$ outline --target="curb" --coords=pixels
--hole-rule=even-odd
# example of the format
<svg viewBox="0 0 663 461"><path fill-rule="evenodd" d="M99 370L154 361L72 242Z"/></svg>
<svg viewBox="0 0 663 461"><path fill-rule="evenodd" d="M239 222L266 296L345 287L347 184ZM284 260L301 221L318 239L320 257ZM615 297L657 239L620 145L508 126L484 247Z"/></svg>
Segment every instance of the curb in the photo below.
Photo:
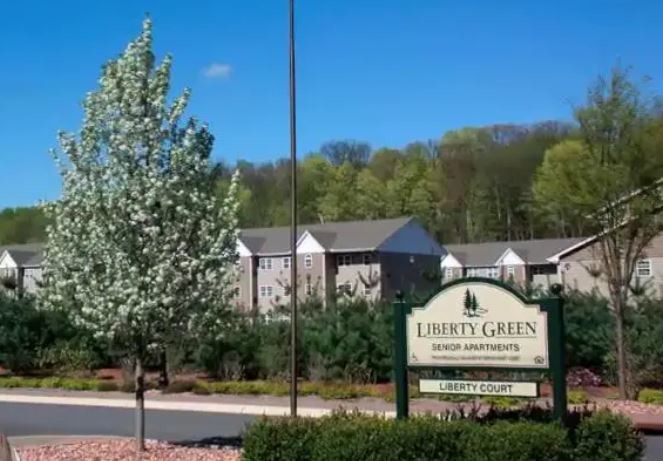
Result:
<svg viewBox="0 0 663 461"><path fill-rule="evenodd" d="M255 405L170 401L151 400L145 399L145 410L189 411L198 412L233 414L259 416L288 416L291 408L283 406ZM18 395L0 394L0 402L9 403L20 403L54 405L92 406L97 407L131 409L135 408L135 401L127 399L106 399L87 397L82 398L26 395ZM335 409L319 408L305 408L299 408L298 415L308 417L322 417L333 413ZM395 411L357 410L361 413L371 415L383 415L390 418L395 417Z"/></svg>

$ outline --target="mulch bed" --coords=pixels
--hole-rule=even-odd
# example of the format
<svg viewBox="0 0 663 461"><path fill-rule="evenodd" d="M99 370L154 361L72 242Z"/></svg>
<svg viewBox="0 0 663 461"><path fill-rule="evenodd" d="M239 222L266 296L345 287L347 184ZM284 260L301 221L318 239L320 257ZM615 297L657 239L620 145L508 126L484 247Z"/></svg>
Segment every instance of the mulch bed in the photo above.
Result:
<svg viewBox="0 0 663 461"><path fill-rule="evenodd" d="M123 439L121 440L96 440L47 446L22 448L18 450L22 461L124 461L129 460L152 461L239 461L241 458L239 450L225 447L219 449L191 448L174 445L163 442L151 441L146 441L146 451L137 456L134 439Z"/></svg>

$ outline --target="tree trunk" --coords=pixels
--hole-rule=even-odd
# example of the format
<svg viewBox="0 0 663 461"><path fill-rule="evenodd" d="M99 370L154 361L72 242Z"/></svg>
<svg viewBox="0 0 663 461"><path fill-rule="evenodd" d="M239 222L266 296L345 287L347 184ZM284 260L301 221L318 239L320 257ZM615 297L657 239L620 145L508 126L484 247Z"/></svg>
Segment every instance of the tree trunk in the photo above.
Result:
<svg viewBox="0 0 663 461"><path fill-rule="evenodd" d="M619 393L620 399L625 400L627 399L627 381L626 376L627 372L626 357L624 341L624 333L623 316L620 314L616 314L616 346L618 373L618 377Z"/></svg>
<svg viewBox="0 0 663 461"><path fill-rule="evenodd" d="M624 322L626 305L626 301L619 293L613 296L615 320L616 359L617 363L618 379L619 395L620 399L624 400L632 398L630 368L628 361L627 344L627 340Z"/></svg>
<svg viewBox="0 0 663 461"><path fill-rule="evenodd" d="M138 452L143 452L145 449L144 437L145 431L144 393L145 389L144 382L144 372L142 363L142 359L138 358L136 359L135 382L135 396L136 400L135 417L135 428L136 448Z"/></svg>
<svg viewBox="0 0 663 461"><path fill-rule="evenodd" d="M160 369L159 386L162 390L167 388L170 384L169 375L167 355L166 347L164 346L160 353Z"/></svg>

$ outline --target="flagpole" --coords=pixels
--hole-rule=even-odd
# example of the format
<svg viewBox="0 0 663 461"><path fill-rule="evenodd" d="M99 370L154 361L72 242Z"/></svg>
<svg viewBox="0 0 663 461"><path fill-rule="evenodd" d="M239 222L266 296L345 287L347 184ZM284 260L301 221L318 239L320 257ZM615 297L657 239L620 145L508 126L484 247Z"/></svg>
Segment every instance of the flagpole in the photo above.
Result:
<svg viewBox="0 0 663 461"><path fill-rule="evenodd" d="M297 259L296 255L297 235L297 165L296 142L296 97L295 74L295 27L294 0L289 0L289 93L290 115L290 152L291 174L291 276L290 290L291 310L291 357L290 413L292 417L297 417L297 378L298 374L297 365L298 324L297 303Z"/></svg>

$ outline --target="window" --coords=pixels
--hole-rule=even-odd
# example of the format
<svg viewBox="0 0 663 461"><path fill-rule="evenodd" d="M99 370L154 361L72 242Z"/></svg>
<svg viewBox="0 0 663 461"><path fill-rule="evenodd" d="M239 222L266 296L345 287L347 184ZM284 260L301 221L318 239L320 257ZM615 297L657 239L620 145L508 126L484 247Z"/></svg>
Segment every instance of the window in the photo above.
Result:
<svg viewBox="0 0 663 461"><path fill-rule="evenodd" d="M544 266L533 266L532 269L532 274L535 275L542 275L546 274L546 267Z"/></svg>
<svg viewBox="0 0 663 461"><path fill-rule="evenodd" d="M499 269L496 267L492 267L487 270L488 272L488 277L496 279L499 278Z"/></svg>
<svg viewBox="0 0 663 461"><path fill-rule="evenodd" d="M447 280L452 280L454 277L454 273L453 268L446 268L444 278Z"/></svg>
<svg viewBox="0 0 663 461"><path fill-rule="evenodd" d="M313 259L311 254L306 254L305 257L304 262L305 268L309 269L313 267Z"/></svg>
<svg viewBox="0 0 663 461"><path fill-rule="evenodd" d="M338 266L351 265L352 263L352 258L350 254L344 254L342 255L338 255L337 258L337 262Z"/></svg>
<svg viewBox="0 0 663 461"><path fill-rule="evenodd" d="M363 291L364 296L370 296L372 293L372 289L370 285L364 284Z"/></svg>
<svg viewBox="0 0 663 461"><path fill-rule="evenodd" d="M236 286L234 290L234 297L236 298L240 298L241 294L241 290L239 286Z"/></svg>
<svg viewBox="0 0 663 461"><path fill-rule="evenodd" d="M466 271L466 276L469 277L473 277L477 276L477 269L475 268L468 268Z"/></svg>
<svg viewBox="0 0 663 461"><path fill-rule="evenodd" d="M337 285L337 290L338 294L340 294L351 295L352 291L352 285L350 282L346 282L341 284Z"/></svg>
<svg viewBox="0 0 663 461"><path fill-rule="evenodd" d="M272 270L272 258L260 258L259 261L259 268L262 270Z"/></svg>
<svg viewBox="0 0 663 461"><path fill-rule="evenodd" d="M366 265L370 265L372 261L372 255L369 253L364 253L363 256L363 264Z"/></svg>
<svg viewBox="0 0 663 461"><path fill-rule="evenodd" d="M272 286L260 286L259 290L260 294L260 297L272 297L274 292Z"/></svg>
<svg viewBox="0 0 663 461"><path fill-rule="evenodd" d="M307 282L305 285L305 293L307 296L311 296L313 293L313 291L312 286L310 282Z"/></svg>
<svg viewBox="0 0 663 461"><path fill-rule="evenodd" d="M512 278L515 276L515 267L513 266L507 266L507 277Z"/></svg>
<svg viewBox="0 0 663 461"><path fill-rule="evenodd" d="M291 257L283 257L282 260L282 268L285 269L289 269L291 266Z"/></svg>
<svg viewBox="0 0 663 461"><path fill-rule="evenodd" d="M652 274L651 260L640 260L636 262L636 276L639 277L650 277Z"/></svg>

